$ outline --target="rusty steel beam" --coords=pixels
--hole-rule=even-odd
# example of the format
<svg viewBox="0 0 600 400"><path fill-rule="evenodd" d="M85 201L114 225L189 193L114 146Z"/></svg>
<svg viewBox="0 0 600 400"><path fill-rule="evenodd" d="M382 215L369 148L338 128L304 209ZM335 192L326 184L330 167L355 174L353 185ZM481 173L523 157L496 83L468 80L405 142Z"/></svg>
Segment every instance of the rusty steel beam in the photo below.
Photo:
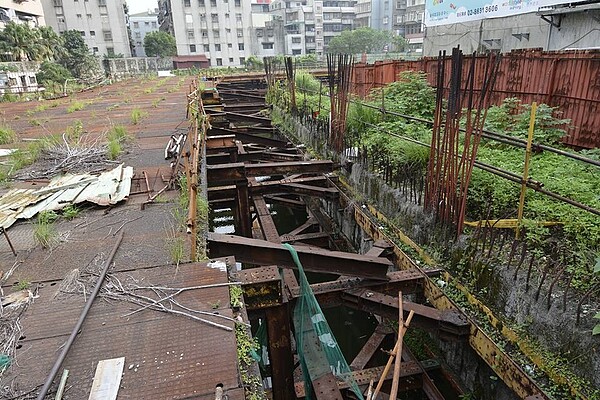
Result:
<svg viewBox="0 0 600 400"><path fill-rule="evenodd" d="M268 195L264 197L272 202L280 203L284 204L289 207L293 207L298 208L305 209L306 206L304 202L301 200L290 199L285 197L279 196Z"/></svg>
<svg viewBox="0 0 600 400"><path fill-rule="evenodd" d="M271 126L271 119L267 117L262 117L254 115L245 114L233 112L226 111L223 113L227 119L231 121L239 121L256 123L260 123L266 126Z"/></svg>
<svg viewBox="0 0 600 400"><path fill-rule="evenodd" d="M383 255L386 251L390 251L391 250L393 246L388 241L384 240L379 240L375 242L374 242L372 248L364 255L367 255L375 257L379 257Z"/></svg>
<svg viewBox="0 0 600 400"><path fill-rule="evenodd" d="M261 136L255 135L247 132L243 132L226 128L218 127L213 126L208 132L208 137L213 135L234 134L236 135L236 139L246 144L253 143L260 144L266 146L278 148L286 148L289 142L279 140Z"/></svg>
<svg viewBox="0 0 600 400"><path fill-rule="evenodd" d="M270 307L277 306L284 303L283 293L280 274L278 268L274 266L261 267L245 269L235 272L235 281L240 282L244 293L244 305L249 310L255 310Z"/></svg>
<svg viewBox="0 0 600 400"><path fill-rule="evenodd" d="M234 215L235 215L235 224L236 232L239 232L243 236L248 237L252 237L252 225L249 198L249 193L247 181L236 183L236 207Z"/></svg>
<svg viewBox="0 0 600 400"><path fill-rule="evenodd" d="M280 175L285 175L295 173L310 174L315 174L332 172L334 164L330 161L288 161L286 162L274 162L268 163L246 164L240 162L236 163L230 163L207 166L207 174L209 182L227 183L241 180L252 177Z"/></svg>
<svg viewBox="0 0 600 400"><path fill-rule="evenodd" d="M407 315L410 311L414 311L413 324L417 325L429 330L435 330L451 339L452 338L468 336L470 332L470 324L464 315L456 310L441 310L416 303L404 301L404 310ZM398 298L373 291L369 289L351 289L343 292L342 299L347 306L371 312L378 315L388 316L392 318L398 315Z"/></svg>
<svg viewBox="0 0 600 400"><path fill-rule="evenodd" d="M326 188L315 186L296 183L290 183L286 184L281 185L287 192L303 196L314 197L320 197L329 199L333 199L337 197L340 193L334 188Z"/></svg>
<svg viewBox="0 0 600 400"><path fill-rule="evenodd" d="M422 389L425 394L429 400L444 400L444 397L434 383L427 373L425 368L411 352L406 345L404 346L402 352L402 360L410 362L416 362L423 371L421 378L422 378Z"/></svg>
<svg viewBox="0 0 600 400"><path fill-rule="evenodd" d="M403 380L400 386L400 391L412 390L421 387L420 380L420 375L422 374L422 370L416 362L408 361L410 362L403 362L401 367L400 376ZM368 385L371 380L377 381L381 376L384 370L383 366L377 367L354 371L352 371L352 375L358 386L363 386ZM295 382L295 393L298 399L305 397L304 382ZM338 381L337 384L339 389L348 389L349 385L344 381ZM392 379L393 372L391 369L388 374L384 377L385 382Z"/></svg>
<svg viewBox="0 0 600 400"><path fill-rule="evenodd" d="M376 290L379 292L392 292L397 294L400 290L404 293L414 293L420 290L422 284L425 278L421 272L417 270L405 270L401 271L394 271L387 274L389 280L385 282L343 276L336 280L313 284L310 285L315 296L319 299L324 296L336 293L340 293L351 289L365 289ZM295 298L300 295L299 291L292 293Z"/></svg>
<svg viewBox="0 0 600 400"><path fill-rule="evenodd" d="M317 239L329 238L329 234L325 232L317 232L315 233L308 233L304 234L292 235L287 234L281 236L281 242L286 242L307 241Z"/></svg>
<svg viewBox="0 0 600 400"><path fill-rule="evenodd" d="M318 225L318 221L313 217L309 217L303 224L288 233L288 235L296 235L301 233L307 230L316 225Z"/></svg>
<svg viewBox="0 0 600 400"><path fill-rule="evenodd" d="M225 149L236 148L236 142L235 135L219 135L217 136L211 136L207 137L205 141L205 145L207 150L221 149Z"/></svg>
<svg viewBox="0 0 600 400"><path fill-rule="evenodd" d="M295 400L293 370L294 372L294 362L290 339L291 335L291 329L289 309L289 302L279 306L267 308L265 312L267 326L269 357L271 362L272 382L272 395L273 400Z"/></svg>
<svg viewBox="0 0 600 400"><path fill-rule="evenodd" d="M267 205L263 197L261 196L253 196L252 198L254 205L255 212L257 216L264 237L267 241L275 243L281 243L280 237L274 222Z"/></svg>
<svg viewBox="0 0 600 400"><path fill-rule="evenodd" d="M380 349L381 344L387 335L394 332L386 325L380 323L376 328L373 333L350 364L350 368L353 370L360 370L364 369L367 364Z"/></svg>
<svg viewBox="0 0 600 400"><path fill-rule="evenodd" d="M308 246L297 246L296 250L305 270L313 272L317 272L353 276L384 281L388 280L387 273L389 268L392 264L388 259L374 258L356 254L325 250L320 248ZM289 251L279 244L260 240L246 238L238 236L210 233L208 239L208 245L211 257L219 257L219 255L235 255L237 260L241 262L259 265L276 265L288 268L296 268Z"/></svg>
<svg viewBox="0 0 600 400"><path fill-rule="evenodd" d="M318 176L314 177L293 179L286 179L274 181L269 181L253 183L251 181L249 184L250 193L253 195L282 193L285 192L283 185L291 182L294 183L302 183L306 182L313 183L326 183L327 178L323 176ZM213 201L217 200L230 198L234 197L236 192L235 185L224 185L226 186L209 187L207 191L209 201Z"/></svg>

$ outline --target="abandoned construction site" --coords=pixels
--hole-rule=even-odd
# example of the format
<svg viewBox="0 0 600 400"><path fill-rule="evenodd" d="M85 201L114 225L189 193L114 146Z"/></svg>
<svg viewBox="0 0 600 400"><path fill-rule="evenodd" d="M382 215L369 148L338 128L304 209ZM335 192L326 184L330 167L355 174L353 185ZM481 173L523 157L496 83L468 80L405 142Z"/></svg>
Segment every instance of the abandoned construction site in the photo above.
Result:
<svg viewBox="0 0 600 400"><path fill-rule="evenodd" d="M191 74L133 77L54 99L0 103L2 164L0 262L0 398L5 399L431 399L600 399L600 160L597 149L600 145L600 56L597 51L474 56L455 49L449 54L413 62L387 61L361 65L349 56L329 56L323 67L303 71L288 57L282 65L266 57L263 71L216 76Z"/></svg>

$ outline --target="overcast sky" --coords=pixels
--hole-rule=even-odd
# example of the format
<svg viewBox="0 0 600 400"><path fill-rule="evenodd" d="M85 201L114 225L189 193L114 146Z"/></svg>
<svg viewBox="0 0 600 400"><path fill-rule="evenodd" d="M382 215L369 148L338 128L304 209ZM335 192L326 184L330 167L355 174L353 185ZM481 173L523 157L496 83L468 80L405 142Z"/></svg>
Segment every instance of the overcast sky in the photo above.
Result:
<svg viewBox="0 0 600 400"><path fill-rule="evenodd" d="M149 9L153 9L158 7L157 2L157 0L128 0L127 3L129 7L129 12L133 14L134 13L138 13L146 11Z"/></svg>

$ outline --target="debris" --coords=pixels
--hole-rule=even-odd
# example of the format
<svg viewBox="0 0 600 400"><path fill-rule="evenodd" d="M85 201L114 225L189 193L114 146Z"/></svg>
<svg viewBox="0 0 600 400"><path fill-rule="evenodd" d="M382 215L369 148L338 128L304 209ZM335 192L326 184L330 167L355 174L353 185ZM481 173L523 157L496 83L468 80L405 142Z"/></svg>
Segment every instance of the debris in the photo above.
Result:
<svg viewBox="0 0 600 400"><path fill-rule="evenodd" d="M0 227L6 229L15 223L17 219L28 219L43 211L59 210L71 204L76 204L84 202L91 202L103 206L115 204L127 198L131 188L131 180L133 176L133 167L124 167L122 164L112 170L104 172L97 176L86 174L77 175L67 174L54 177L47 186L41 189L12 189L0 198Z"/></svg>

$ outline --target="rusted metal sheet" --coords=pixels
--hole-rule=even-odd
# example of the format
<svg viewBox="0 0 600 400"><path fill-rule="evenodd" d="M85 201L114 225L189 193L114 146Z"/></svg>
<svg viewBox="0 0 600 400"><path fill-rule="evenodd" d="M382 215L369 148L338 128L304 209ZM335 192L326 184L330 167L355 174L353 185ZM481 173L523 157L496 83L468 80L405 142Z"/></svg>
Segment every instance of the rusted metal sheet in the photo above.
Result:
<svg viewBox="0 0 600 400"><path fill-rule="evenodd" d="M327 250L309 246L297 246L297 250L300 260L307 271L353 276L385 281L389 279L387 275L388 269L392 264L389 260L348 253ZM209 250L212 257L217 257L235 254L236 259L241 262L262 265L276 265L288 268L297 268L288 250L279 244L260 240L244 238L239 236L210 233L208 239Z"/></svg>
<svg viewBox="0 0 600 400"><path fill-rule="evenodd" d="M210 136L206 138L205 144L207 151L215 149L230 148L237 148L236 141L236 135L218 135L216 136Z"/></svg>
<svg viewBox="0 0 600 400"><path fill-rule="evenodd" d="M272 384L273 382L272 394L274 400L294 400L294 379L293 375L294 367L294 362L291 344L291 329L289 307L289 302L276 307L267 308L265 311L268 335L268 343L270 358L272 369Z"/></svg>
<svg viewBox="0 0 600 400"><path fill-rule="evenodd" d="M314 233L310 233L294 235L289 235L289 234L281 236L281 242L291 242L310 241L316 239L329 239L329 234L322 232L316 232Z"/></svg>
<svg viewBox="0 0 600 400"><path fill-rule="evenodd" d="M533 49L517 50L504 54L492 96L492 103L500 104L505 97L516 97L528 105L534 101L560 108L562 118L568 118L572 121L567 128L567 135L563 140L565 144L585 148L600 147L600 86L597 81L600 73L600 52L596 50L545 52ZM397 80L400 72L412 70L425 72L429 82L433 87L436 83L437 57L426 57L416 61L406 61L400 60L380 62L371 65L357 64L353 70L353 92L364 97L371 89L383 86ZM475 76L476 89L481 90L482 76ZM484 65L485 56L476 56L475 62ZM450 68L445 68L449 75ZM468 60L473 57L464 57ZM468 69L462 71L466 74Z"/></svg>
<svg viewBox="0 0 600 400"><path fill-rule="evenodd" d="M261 196L253 196L252 200L253 200L255 212L257 216L265 240L275 243L281 243L280 237L274 222L267 205L263 197Z"/></svg>
<svg viewBox="0 0 600 400"><path fill-rule="evenodd" d="M324 184L329 180L323 176L318 176L316 177L290 179L286 179L274 181L256 182L249 182L249 189L252 196L264 194L274 194L286 192L284 185L292 183L301 183ZM211 201L234 198L236 195L236 189L235 185L212 187L208 188L208 199ZM331 191L326 192L331 194Z"/></svg>

